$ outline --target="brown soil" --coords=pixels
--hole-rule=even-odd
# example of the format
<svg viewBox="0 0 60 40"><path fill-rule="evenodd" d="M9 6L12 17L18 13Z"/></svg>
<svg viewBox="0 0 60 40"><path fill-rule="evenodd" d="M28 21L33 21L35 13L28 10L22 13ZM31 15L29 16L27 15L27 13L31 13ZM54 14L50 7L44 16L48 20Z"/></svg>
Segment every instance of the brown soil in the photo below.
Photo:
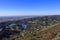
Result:
<svg viewBox="0 0 60 40"><path fill-rule="evenodd" d="M42 36L40 40L60 40L60 25L58 25L54 26L54 27L44 31L40 32L41 36Z"/></svg>

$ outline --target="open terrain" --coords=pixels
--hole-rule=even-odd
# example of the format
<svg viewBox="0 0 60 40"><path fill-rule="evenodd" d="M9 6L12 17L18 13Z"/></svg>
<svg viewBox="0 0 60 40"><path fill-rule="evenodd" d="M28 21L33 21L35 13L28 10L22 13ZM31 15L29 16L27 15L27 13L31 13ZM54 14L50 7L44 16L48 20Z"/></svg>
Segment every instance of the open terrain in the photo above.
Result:
<svg viewBox="0 0 60 40"><path fill-rule="evenodd" d="M20 18L15 18L18 20L15 20L16 19L11 17L12 20L13 18L14 21L9 20L9 21L0 22L0 40L60 40L60 15L54 15L50 16L39 16L26 18L20 20ZM21 25L20 27L21 23L25 23L27 25L26 29L23 29L22 31ZM13 26L10 25L13 24L17 24ZM6 21L8 19L7 17ZM9 18L9 19L10 19L11 18Z"/></svg>

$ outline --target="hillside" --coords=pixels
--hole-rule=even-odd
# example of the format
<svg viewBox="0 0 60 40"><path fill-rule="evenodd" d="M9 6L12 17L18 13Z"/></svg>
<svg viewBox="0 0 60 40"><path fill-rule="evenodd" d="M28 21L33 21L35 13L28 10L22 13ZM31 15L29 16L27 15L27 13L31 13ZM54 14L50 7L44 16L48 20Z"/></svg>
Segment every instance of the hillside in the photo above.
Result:
<svg viewBox="0 0 60 40"><path fill-rule="evenodd" d="M38 16L25 19L20 20L12 21L1 22L0 25L0 40L58 40L60 35L59 32L60 34L60 26L59 28L60 24L60 15L54 15L50 16ZM21 25L20 27L21 23L25 23L27 25L26 29L23 29L22 31ZM15 24L17 25L11 26L9 25L14 23Z"/></svg>

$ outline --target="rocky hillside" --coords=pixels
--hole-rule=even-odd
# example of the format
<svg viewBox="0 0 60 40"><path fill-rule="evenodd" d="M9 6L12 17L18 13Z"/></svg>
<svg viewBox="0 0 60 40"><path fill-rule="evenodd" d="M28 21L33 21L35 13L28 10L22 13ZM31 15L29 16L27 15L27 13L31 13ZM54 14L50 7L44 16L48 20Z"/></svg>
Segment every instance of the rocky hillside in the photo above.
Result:
<svg viewBox="0 0 60 40"><path fill-rule="evenodd" d="M59 32L59 30L58 29L60 28L59 25L60 24L60 15L52 15L52 16L37 16L37 17L27 18L27 19L17 20L17 21L7 21L7 22L2 22L2 23L0 23L0 40L54 40L58 33L57 32ZM27 28L22 30L22 28L21 28L21 23L25 23L27 25ZM11 26L11 24L15 24L15 25ZM57 31L58 30L58 31Z"/></svg>

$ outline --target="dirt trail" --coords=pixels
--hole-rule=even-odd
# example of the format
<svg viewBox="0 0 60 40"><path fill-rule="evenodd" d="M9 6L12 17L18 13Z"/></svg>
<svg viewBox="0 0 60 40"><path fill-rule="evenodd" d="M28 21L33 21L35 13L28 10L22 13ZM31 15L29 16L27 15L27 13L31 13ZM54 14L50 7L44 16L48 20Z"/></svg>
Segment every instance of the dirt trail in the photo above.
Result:
<svg viewBox="0 0 60 40"><path fill-rule="evenodd" d="M54 29L57 34L58 35L54 36L56 37L51 40L60 40L60 25L56 26L58 27L54 27L56 28Z"/></svg>
<svg viewBox="0 0 60 40"><path fill-rule="evenodd" d="M47 30L43 31L39 34L41 34L41 39L39 40L60 40L60 23L57 25L56 25L53 27Z"/></svg>

